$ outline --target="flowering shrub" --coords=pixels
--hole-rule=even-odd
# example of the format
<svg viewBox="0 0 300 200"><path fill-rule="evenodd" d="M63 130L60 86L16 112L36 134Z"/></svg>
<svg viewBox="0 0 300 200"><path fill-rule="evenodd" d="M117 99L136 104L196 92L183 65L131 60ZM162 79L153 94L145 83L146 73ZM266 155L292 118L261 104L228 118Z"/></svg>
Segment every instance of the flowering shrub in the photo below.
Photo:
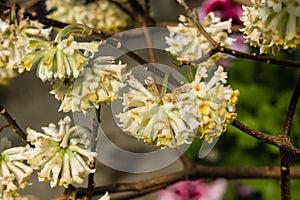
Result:
<svg viewBox="0 0 300 200"><path fill-rule="evenodd" d="M27 144L10 146L7 138L3 137L0 143L0 199L27 199L18 192L32 183L27 182L36 169L39 182L50 182L50 188L64 186L65 192L56 199L91 199L96 196L101 200L107 200L119 192L133 192L125 195L120 199L129 199L162 189L158 194L158 199L203 199L216 200L221 199L226 195L227 187L233 187L224 179L206 182L202 179L206 177L241 178L281 178L281 199L290 199L290 176L299 177L299 169L290 174L290 156L300 159L300 152L291 141L292 123L300 91L300 77L297 83L290 101L281 135L272 135L249 127L237 120L238 113L244 113L238 104L241 89L241 100L250 88L231 86L231 80L247 77L246 69L232 77L228 73L239 60L228 63L226 67L215 63L229 55L284 66L300 67L300 62L261 55L247 52L248 48L239 47L230 33L235 32L241 40L242 33L246 43L259 48L259 54L269 54L278 55L280 50L286 50L290 53L299 50L300 28L299 20L300 2L296 0L267 1L263 0L244 1L245 5L241 6L228 0L205 0L201 8L191 10L184 0L178 0L179 4L186 10L186 15L180 15L178 25L167 25L162 38L151 38L160 34L145 26L158 25L151 15L151 2L147 0L142 4L136 0L105 0L91 1L65 0L59 1L47 0L45 3L47 15L27 12L35 1L29 1L19 6L0 3L0 85L9 85L12 79L25 71L34 71L42 83L47 82L52 86L51 94L60 102L58 112L83 114L84 119L93 114L91 128L84 123L72 124L71 117L66 116L56 124L51 122L38 131L28 127L25 133L17 122L4 107L0 104L0 115L8 123L0 126L0 132L10 128ZM100 141L111 137L109 133L103 134L102 119L106 118L106 113L101 112L101 105L116 102L121 109L113 116L122 133L127 132L136 139L154 146L158 152L175 149L177 158L181 158L184 170L142 181L131 183L120 183L102 186L97 186L94 176L96 172L96 161L109 152L98 150ZM279 149L281 166L279 175L276 168L213 168L202 165L196 165L202 155L212 152L206 160L220 160L229 155L236 141L230 139L230 134L224 135L231 143L227 146L222 146L222 153L213 148L221 136L229 129L231 125L261 142L274 145ZM268 109L273 116L273 109L256 100L268 94L266 89L260 96L252 94L247 98L254 102L253 108L248 112L256 114L255 108ZM154 46L161 42L160 56L167 55L169 71L155 63L156 58ZM131 48L129 40L144 37L147 48L136 41ZM123 159L125 149L110 154L113 159ZM187 158L181 150L188 148L187 153L196 151L198 158ZM134 64L127 60L128 56L145 69L136 73ZM123 32L111 38L114 33L118 33L131 27L143 27L129 32ZM144 58L141 49L147 49L151 62ZM177 80L172 70L185 77L181 81ZM125 158L126 162L130 163L136 152ZM256 81L260 81L260 73L253 73ZM277 104L277 99L270 98L271 105ZM231 194L229 189L229 195L239 198L242 194ZM165 155L168 164L174 161ZM248 138L243 143L249 145ZM247 188L240 184L237 188ZM155 157L156 163L161 161ZM183 180L189 178L195 181ZM110 145L108 141L103 145ZM224 152L226 156L219 156Z"/></svg>

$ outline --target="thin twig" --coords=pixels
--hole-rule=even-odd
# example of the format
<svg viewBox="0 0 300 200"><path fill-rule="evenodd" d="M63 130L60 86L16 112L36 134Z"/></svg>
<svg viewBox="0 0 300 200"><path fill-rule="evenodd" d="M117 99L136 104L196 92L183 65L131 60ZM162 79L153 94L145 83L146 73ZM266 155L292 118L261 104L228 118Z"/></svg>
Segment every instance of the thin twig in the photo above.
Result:
<svg viewBox="0 0 300 200"><path fill-rule="evenodd" d="M197 16L195 16L185 1L186 0L178 0L178 1L184 8L187 14L190 19L198 29L200 32L208 41L212 46L217 46L218 42L216 42L213 38L204 28L200 23Z"/></svg>
<svg viewBox="0 0 300 200"><path fill-rule="evenodd" d="M255 53L249 53L243 52L236 50L234 50L230 48L218 46L216 50L216 52L220 52L224 53L237 57L249 59L254 60L262 61L269 64L276 64L281 65L287 67L293 67L300 68L300 63L299 61L289 60L284 60L280 59L272 58L262 55L258 55Z"/></svg>
<svg viewBox="0 0 300 200"><path fill-rule="evenodd" d="M150 10L150 0L144 0L145 4L144 2L145 7L144 16L144 26L147 27L149 26Z"/></svg>
<svg viewBox="0 0 300 200"><path fill-rule="evenodd" d="M291 190L290 175L290 157L289 152L283 149L280 149L281 165L280 170L281 174L280 179L281 197L282 200L290 200L291 198L291 193L290 188Z"/></svg>
<svg viewBox="0 0 300 200"><path fill-rule="evenodd" d="M136 15L129 10L119 2L114 0L110 0L110 2L114 4L121 10L128 15L131 19L135 20L136 19Z"/></svg>
<svg viewBox="0 0 300 200"><path fill-rule="evenodd" d="M156 186L158 187L153 187L140 191L129 194L123 195L122 196L113 198L113 200L125 200L132 199L144 196L148 194L162 189L163 188L167 187L168 186L167 183L164 187L164 185Z"/></svg>
<svg viewBox="0 0 300 200"><path fill-rule="evenodd" d="M289 138L290 137L290 133L293 119L298 100L299 100L300 90L300 73L298 73L298 79L294 90L290 101L289 105L285 122L284 128L281 134Z"/></svg>
<svg viewBox="0 0 300 200"><path fill-rule="evenodd" d="M245 133L257 139L261 142L269 144L271 144L287 151L295 157L296 159L300 159L300 150L295 147L291 142L290 139L282 135L275 136L264 133L253 129L236 120L234 121L230 124L239 129Z"/></svg>
<svg viewBox="0 0 300 200"><path fill-rule="evenodd" d="M130 0L129 3L133 12L133 13L135 16L135 20L142 25L143 25L144 21L144 19L142 18L144 18L146 14L145 12L146 12L142 5L136 0ZM148 16L148 24L155 24L155 20L149 15Z"/></svg>
<svg viewBox="0 0 300 200"><path fill-rule="evenodd" d="M191 169L187 174L183 169L182 171L168 174L140 181L128 183L117 183L101 186L95 187L93 195L100 195L106 192L112 193L116 193L134 191L141 191L148 190L155 187L157 191L158 190L177 182L181 180L185 180L187 176L189 179L210 178L215 178L238 179L258 179L275 178L277 179L281 176L279 167L258 167L248 168L226 167L199 166L199 165ZM300 167L291 167L290 174L291 178L300 178ZM85 188L77 188L77 198L85 196L86 190Z"/></svg>
<svg viewBox="0 0 300 200"><path fill-rule="evenodd" d="M98 132L101 121L100 114L101 116L101 105L99 105L99 107L95 109L96 113L93 122L93 133L91 141L91 150L92 152L96 152L96 150L98 139ZM94 173L90 173L92 174L89 174L88 179L87 198L88 200L92 200L94 188L95 188ZM90 166L93 170L95 167L95 162L96 160L94 159L93 163L90 164Z"/></svg>
<svg viewBox="0 0 300 200"><path fill-rule="evenodd" d="M30 144L31 143L27 141L27 135L25 133L19 126L16 122L16 121L8 112L1 104L0 106L0 113L7 121L11 126L14 132L18 134L22 140L23 139L26 142L32 147L34 146Z"/></svg>
<svg viewBox="0 0 300 200"><path fill-rule="evenodd" d="M292 199L291 198L290 184L290 155L288 151L286 149L280 148L281 170L281 176L280 180L281 186L280 184L281 190L281 199L288 200ZM294 90L290 101L288 109L284 126L280 136L282 136L286 141L290 141L291 133L291 129L297 103L299 99L300 91L300 73L298 73L298 79Z"/></svg>

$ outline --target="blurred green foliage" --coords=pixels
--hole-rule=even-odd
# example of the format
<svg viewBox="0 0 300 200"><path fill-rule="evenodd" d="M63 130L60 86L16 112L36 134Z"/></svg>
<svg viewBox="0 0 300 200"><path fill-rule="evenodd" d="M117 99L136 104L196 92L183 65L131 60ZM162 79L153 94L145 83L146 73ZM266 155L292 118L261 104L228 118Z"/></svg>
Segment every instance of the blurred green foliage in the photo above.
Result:
<svg viewBox="0 0 300 200"><path fill-rule="evenodd" d="M226 69L229 77L228 82L233 88L240 90L240 98L237 106L238 120L250 127L273 135L278 135L281 131L283 127L288 106L296 83L297 73L297 69L286 66L282 66L272 65L256 61L241 59L232 59L230 64ZM230 126L225 134L221 136L218 142L211 153L203 159L198 159L198 152L203 140L195 140L188 150L188 155L199 164L209 166L248 167L273 166L280 166L279 150L274 146L262 143L235 128L236 127ZM251 179L246 180L235 180L229 181L229 188L225 199L231 200L236 199L275 200L280 198L280 191L279 180L269 179ZM292 132L292 141L295 146L300 146L300 139L299 135L300 125L300 106L297 106L293 123ZM300 195L300 180L292 180L292 199L297 199ZM242 187L249 187L252 194L247 197L239 194ZM295 59L294 55L282 53L276 58L289 59ZM292 166L296 166L297 162L292 160Z"/></svg>

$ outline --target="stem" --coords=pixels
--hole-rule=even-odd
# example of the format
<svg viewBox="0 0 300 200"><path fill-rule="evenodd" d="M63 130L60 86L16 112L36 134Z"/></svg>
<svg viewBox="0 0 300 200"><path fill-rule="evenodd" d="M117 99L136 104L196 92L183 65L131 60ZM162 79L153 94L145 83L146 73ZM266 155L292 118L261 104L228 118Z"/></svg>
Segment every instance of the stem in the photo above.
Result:
<svg viewBox="0 0 300 200"><path fill-rule="evenodd" d="M126 14L133 20L137 19L136 18L136 15L129 10L125 7L122 5L123 4L119 2L114 0L109 0L110 2L114 4L121 10Z"/></svg>
<svg viewBox="0 0 300 200"><path fill-rule="evenodd" d="M145 7L144 18L144 22L145 26L144 24L145 27L149 26L150 11L150 0L144 0L145 4L144 2Z"/></svg>
<svg viewBox="0 0 300 200"><path fill-rule="evenodd" d="M96 187L95 188L93 195L97 195L104 194L106 191L110 193L116 193L132 191L140 191L149 190L152 188L159 190L176 182L183 180L187 178L191 179L208 178L215 178L238 179L269 179L274 178L278 179L280 176L280 167L260 167L248 168L226 167L199 166L195 166L189 170L187 175L185 170L156 177L140 181L135 182L123 183L117 183ZM300 179L300 167L292 167L290 173L290 177ZM85 195L85 188L77 188L77 199Z"/></svg>
<svg viewBox="0 0 300 200"><path fill-rule="evenodd" d="M213 38L204 28L200 23L197 16L195 16L185 1L186 0L178 0L179 4L181 4L184 8L187 14L190 19L198 29L200 32L208 41L212 46L217 46L218 44Z"/></svg>
<svg viewBox="0 0 300 200"><path fill-rule="evenodd" d="M100 106L96 109L95 110L96 114L94 119L93 122L93 135L91 141L91 151L94 152L96 151L97 143L98 139L97 136L99 128L101 121L100 115L101 113L101 105L98 105ZM95 188L94 173L90 173L92 174L89 174L88 179L87 197L88 200L92 200L94 188ZM95 158L93 162L90 165L91 168L95 168Z"/></svg>
<svg viewBox="0 0 300 200"><path fill-rule="evenodd" d="M282 200L289 200L291 199L290 188L290 173L289 152L283 149L280 149L281 165L280 170L281 174L280 179L281 197Z"/></svg>
<svg viewBox="0 0 300 200"><path fill-rule="evenodd" d="M300 159L300 150L295 147L291 142L289 138L285 137L284 135L280 135L276 136L270 135L267 134L253 129L236 120L230 124L232 125L245 133L257 139L261 142L269 144L271 144L287 151L291 154L297 159Z"/></svg>
<svg viewBox="0 0 300 200"><path fill-rule="evenodd" d="M234 50L230 48L218 46L216 50L212 50L209 54L211 55L216 53L219 52L225 53L236 57L244 58L248 59L261 61L270 64L276 64L288 67L288 66L293 67L300 68L300 63L299 61L289 60L284 60L273 58L268 57L263 55L258 55L255 53L248 53L235 50Z"/></svg>
<svg viewBox="0 0 300 200"><path fill-rule="evenodd" d="M231 123L231 125L232 125L245 133L257 139L262 142L275 145L277 144L274 141L276 136L269 135L265 133L255 130L243 124L243 123L236 120Z"/></svg>
<svg viewBox="0 0 300 200"><path fill-rule="evenodd" d="M19 126L16 122L16 121L8 112L1 104L0 106L0 115L2 115L7 121L11 126L14 132L18 134L20 137L21 138L32 147L34 147L34 146L30 144L31 143L27 141L27 135L25 133Z"/></svg>
<svg viewBox="0 0 300 200"><path fill-rule="evenodd" d="M290 138L290 133L293 119L298 100L299 100L300 90L300 73L298 73L298 79L294 90L290 101L289 106L286 117L284 128L281 134L285 136L286 137Z"/></svg>

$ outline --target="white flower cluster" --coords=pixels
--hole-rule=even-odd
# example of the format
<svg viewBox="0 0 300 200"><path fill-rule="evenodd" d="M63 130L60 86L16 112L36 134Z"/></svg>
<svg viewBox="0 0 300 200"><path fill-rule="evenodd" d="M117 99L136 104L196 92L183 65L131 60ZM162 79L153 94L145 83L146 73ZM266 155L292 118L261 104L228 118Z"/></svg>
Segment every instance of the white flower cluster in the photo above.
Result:
<svg viewBox="0 0 300 200"><path fill-rule="evenodd" d="M65 112L72 111L72 112L79 111L84 111L86 109L93 107L98 107L100 103L110 102L118 98L119 90L125 86L125 81L128 75L125 71L126 69L126 65L120 63L116 64L114 62L114 58L109 56L101 56L94 60L91 67L86 67L79 76L73 83L65 84L63 80L59 80L55 82L53 86L54 90L50 92L55 95L56 99L61 100L62 103L59 109Z"/></svg>
<svg viewBox="0 0 300 200"><path fill-rule="evenodd" d="M0 85L7 85L10 81L13 78L19 73L23 71L22 69L17 69L17 64L26 54L30 52L30 50L26 49L27 42L29 37L39 38L45 40L49 40L51 28L44 28L44 25L39 23L39 22L26 19L23 19L23 10L20 10L18 14L18 18L14 18L14 20L8 20L12 17L7 16L7 20L3 21L0 17Z"/></svg>
<svg viewBox="0 0 300 200"><path fill-rule="evenodd" d="M48 127L42 127L43 133L38 132L30 128L27 129L28 135L27 140L35 147L27 151L25 154L29 163L33 169L39 169L38 177L39 181L50 181L51 188L57 185L68 187L69 184L74 183L82 183L85 177L89 174L95 172L95 169L89 166L93 163L96 156L96 152L91 152L89 148L89 141L88 139L90 131L83 127L77 126L71 126L71 118L66 117L58 123L58 127L51 122Z"/></svg>
<svg viewBox="0 0 300 200"><path fill-rule="evenodd" d="M28 47L32 52L26 55L18 64L20 67L24 67L28 71L35 67L37 68L37 76L43 81L51 81L59 79L65 80L63 79L77 78L82 68L88 64L88 57L93 57L95 52L97 52L100 44L99 42L77 42L72 35L68 35L67 37L63 34L58 34L53 42L51 42L35 39L30 39ZM75 28L71 25L64 28L61 33L69 32L66 30L70 29L70 31Z"/></svg>
<svg viewBox="0 0 300 200"><path fill-rule="evenodd" d="M173 93L160 94L152 77L148 77L145 82L147 86L146 88L137 80L132 75L129 81L129 85L132 87L129 92L124 94L123 98L124 112L116 115L120 120L122 129L129 132L138 139L142 139L143 141L163 147L165 146L174 147L192 141L190 137L193 133L195 128L197 127L197 123L194 119L193 113L189 114L188 112L186 116L181 116L176 97Z"/></svg>
<svg viewBox="0 0 300 200"><path fill-rule="evenodd" d="M169 37L166 37L166 43L170 46L165 50L176 56L178 60L183 61L187 61L191 62L199 59L207 53L213 47L208 41L204 35L200 33L196 26L191 23L188 18L180 15L179 20L183 23L179 23L178 26L168 26L169 33ZM216 40L214 41L220 42L222 46L229 46L236 40L229 37L228 35L231 31L231 20L221 22L220 18L215 16L211 11L201 24L207 32ZM218 53L211 57L216 61L226 57L225 54Z"/></svg>
<svg viewBox="0 0 300 200"><path fill-rule="evenodd" d="M299 49L300 45L300 4L299 0L252 0L253 6L251 7L243 6L243 15L241 18L245 26L242 30L246 36L246 41L250 43L250 45L260 48L260 53L268 53L276 54L280 49L289 50L289 51Z"/></svg>
<svg viewBox="0 0 300 200"><path fill-rule="evenodd" d="M18 195L18 191L20 188L24 188L29 184L27 181L33 171L31 167L25 164L26 160L24 153L27 149L24 147L18 147L8 148L8 142L7 138L1 138L1 147L0 170L0 199L9 199L13 196ZM4 144L6 146L3 148Z"/></svg>
<svg viewBox="0 0 300 200"><path fill-rule="evenodd" d="M154 80L150 77L145 82L147 86L145 87L131 75L129 83L131 87L128 93L124 94L123 99L124 111L116 116L120 119L120 127L125 131L127 131L137 138L149 143L164 147L175 147L185 143L189 143L195 138L203 138L209 142L212 142L214 138L218 137L225 131L228 124L232 122L236 117L235 108L239 93L238 91L233 91L230 86L224 86L227 76L221 65L209 80L206 67L202 66L197 69L197 73L195 79L192 83L187 83L176 89L170 93L166 93L166 91L159 92Z"/></svg>
<svg viewBox="0 0 300 200"><path fill-rule="evenodd" d="M68 23L79 23L101 30L117 30L126 28L129 24L129 19L127 15L119 8L108 0L99 0L91 2L87 4L80 3L72 1L67 1L47 0L46 5L48 10L55 8L56 10L49 15L50 18L54 19Z"/></svg>
<svg viewBox="0 0 300 200"><path fill-rule="evenodd" d="M237 115L235 112L235 106L238 100L239 92L238 90L234 90L234 92L230 86L224 86L225 82L226 84L227 73L223 71L223 67L219 66L212 76L210 77L206 67L199 67L196 73L194 81L190 83L183 85L178 91L178 98L181 102L183 111L183 113L193 112L197 112L197 119L199 123L198 130L201 135L200 137L203 138L210 143L214 140L214 138L218 137L226 130L228 125L235 119ZM191 108L196 110L192 111L190 110Z"/></svg>

